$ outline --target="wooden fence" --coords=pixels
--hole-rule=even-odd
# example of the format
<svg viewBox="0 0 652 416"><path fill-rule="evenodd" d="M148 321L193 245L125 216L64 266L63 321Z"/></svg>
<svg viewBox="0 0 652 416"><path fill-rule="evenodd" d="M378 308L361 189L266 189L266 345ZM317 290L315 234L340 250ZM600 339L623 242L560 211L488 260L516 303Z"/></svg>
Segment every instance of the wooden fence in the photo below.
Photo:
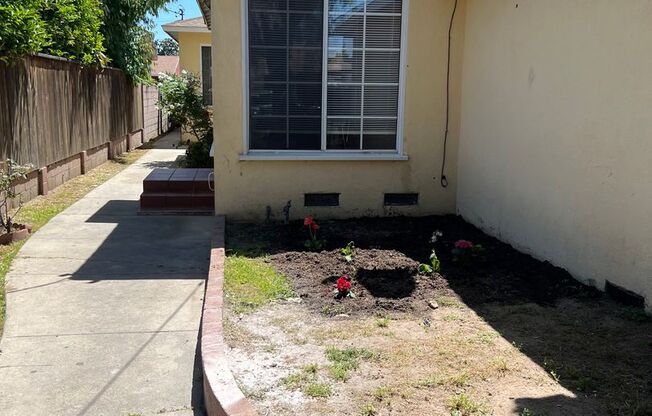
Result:
<svg viewBox="0 0 652 416"><path fill-rule="evenodd" d="M0 63L0 160L11 158L22 164L30 163L37 167L45 167L106 143L126 137L135 132L143 129L143 94L140 86L134 86L121 71L114 69L100 70L57 58L41 56L30 56L11 65Z"/></svg>

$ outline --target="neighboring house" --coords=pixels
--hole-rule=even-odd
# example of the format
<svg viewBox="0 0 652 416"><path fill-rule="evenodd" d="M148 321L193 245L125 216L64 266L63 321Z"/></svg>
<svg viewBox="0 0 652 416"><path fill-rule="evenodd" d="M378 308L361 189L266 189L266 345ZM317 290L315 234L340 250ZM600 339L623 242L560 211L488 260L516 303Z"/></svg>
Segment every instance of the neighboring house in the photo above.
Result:
<svg viewBox="0 0 652 416"><path fill-rule="evenodd" d="M179 56L167 56L159 55L154 57L152 64L151 75L155 80L158 80L159 74L163 73L170 74L178 74L181 72L179 63L180 61Z"/></svg>
<svg viewBox="0 0 652 416"><path fill-rule="evenodd" d="M291 216L341 217L459 213L477 226L524 251L563 267L581 280L602 289L610 282L628 289L647 299L647 308L652 308L652 109L651 1L511 0L213 0L198 1L212 28L215 63L213 70L214 96L216 213L237 220L264 220L268 206L277 220L287 202L292 201ZM451 34L450 61L448 53L449 24L455 4L457 9ZM443 158L448 187L440 186ZM450 131L444 147L446 126Z"/></svg>
<svg viewBox="0 0 652 416"><path fill-rule="evenodd" d="M180 69L193 73L200 78L202 88L202 94L207 105L212 105L212 62L211 33L204 21L204 17L198 17L189 19L181 20L162 25L162 29L169 35L178 42L179 48L179 59Z"/></svg>

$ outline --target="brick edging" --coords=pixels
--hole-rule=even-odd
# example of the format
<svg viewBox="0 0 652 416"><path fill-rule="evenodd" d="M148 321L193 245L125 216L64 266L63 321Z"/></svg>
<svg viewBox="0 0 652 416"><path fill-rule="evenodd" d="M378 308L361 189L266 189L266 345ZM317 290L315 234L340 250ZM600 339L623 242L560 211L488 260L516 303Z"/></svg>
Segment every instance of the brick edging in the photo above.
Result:
<svg viewBox="0 0 652 416"><path fill-rule="evenodd" d="M238 387L228 365L228 360L226 356L226 345L223 338L223 291L225 252L224 243L225 220L223 216L218 216L217 221L216 234L212 242L209 271L203 305L201 331L201 352L204 394L204 401L208 416L258 416L258 414Z"/></svg>

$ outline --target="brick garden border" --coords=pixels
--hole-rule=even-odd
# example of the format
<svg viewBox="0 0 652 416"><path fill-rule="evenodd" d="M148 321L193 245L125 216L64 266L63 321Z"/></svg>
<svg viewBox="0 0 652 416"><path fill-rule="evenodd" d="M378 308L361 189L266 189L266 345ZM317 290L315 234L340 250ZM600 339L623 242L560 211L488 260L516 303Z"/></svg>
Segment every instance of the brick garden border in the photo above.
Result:
<svg viewBox="0 0 652 416"><path fill-rule="evenodd" d="M226 345L223 338L223 307L224 303L223 292L225 253L225 220L224 216L218 216L215 236L212 242L209 271L203 305L201 331L201 352L204 394L204 401L208 416L258 416L258 414L239 388L229 368L226 353Z"/></svg>

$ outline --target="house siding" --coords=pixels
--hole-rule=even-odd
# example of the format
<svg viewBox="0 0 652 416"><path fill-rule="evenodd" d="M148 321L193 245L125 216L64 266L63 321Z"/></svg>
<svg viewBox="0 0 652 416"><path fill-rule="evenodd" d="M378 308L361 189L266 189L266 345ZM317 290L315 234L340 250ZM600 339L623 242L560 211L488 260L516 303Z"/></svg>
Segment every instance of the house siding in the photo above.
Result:
<svg viewBox="0 0 652 416"><path fill-rule="evenodd" d="M646 297L648 309L652 307L652 127L652 57L649 47L652 42L652 2L645 0L616 1L610 0L484 1L468 2L464 57L461 134L459 160L458 211L468 220L521 250L565 268L579 279L603 289L607 280Z"/></svg>
<svg viewBox="0 0 652 416"><path fill-rule="evenodd" d="M291 218L312 214L325 218L394 215L417 215L455 213L457 147L458 143L460 80L463 38L464 0L460 3L453 37L451 101L451 126L448 144L448 177L450 184L446 190L440 186L439 170L443 152L446 100L446 65L448 24L453 7L454 0L410 0L409 15L404 132L404 151L409 161L241 161L240 156L244 151L243 101L242 32L242 0L221 0L212 2L213 42L213 100L215 132L216 213L237 220L264 220L269 205L273 217L278 219L287 201L292 201ZM303 207L304 193L340 193L339 207ZM419 192L419 204L415 206L384 207L384 193L400 193Z"/></svg>

